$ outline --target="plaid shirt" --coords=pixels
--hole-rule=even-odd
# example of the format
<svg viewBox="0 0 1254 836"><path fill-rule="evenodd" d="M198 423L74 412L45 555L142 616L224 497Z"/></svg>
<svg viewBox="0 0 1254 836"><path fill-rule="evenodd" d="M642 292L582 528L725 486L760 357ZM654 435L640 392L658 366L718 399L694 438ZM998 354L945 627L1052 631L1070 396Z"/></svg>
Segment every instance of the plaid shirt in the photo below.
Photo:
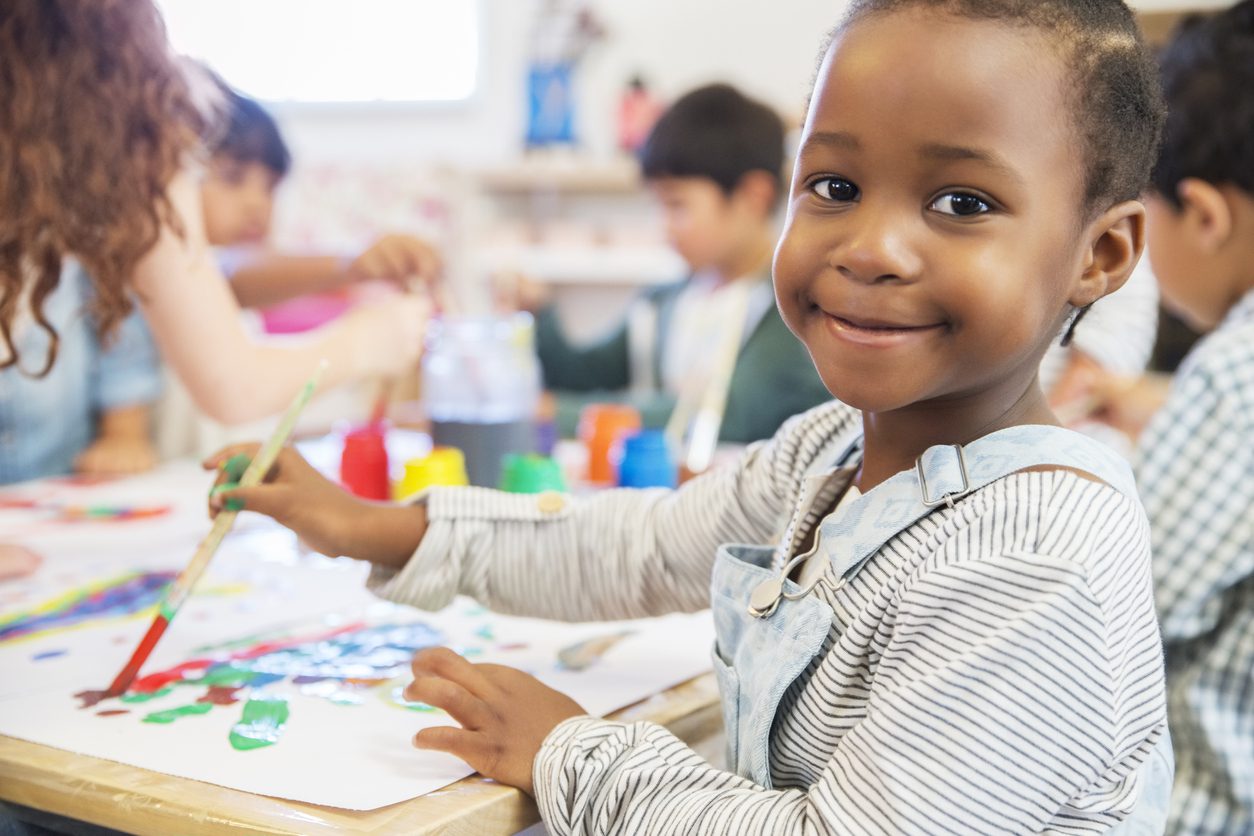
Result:
<svg viewBox="0 0 1254 836"><path fill-rule="evenodd" d="M1200 343L1181 368L1167 404L1145 433L1137 475L1152 528L1156 596L1166 652L1169 716L1177 764L1169 832L1186 834L1254 834L1254 294L1252 290L1231 310L1219 328Z"/></svg>

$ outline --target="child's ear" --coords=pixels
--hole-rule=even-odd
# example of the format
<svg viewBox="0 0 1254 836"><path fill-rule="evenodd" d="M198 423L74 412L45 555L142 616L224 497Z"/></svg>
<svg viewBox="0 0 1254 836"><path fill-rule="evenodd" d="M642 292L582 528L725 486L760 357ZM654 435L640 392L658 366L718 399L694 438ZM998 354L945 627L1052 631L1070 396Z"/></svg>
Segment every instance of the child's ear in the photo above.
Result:
<svg viewBox="0 0 1254 836"><path fill-rule="evenodd" d="M1074 307L1083 308L1120 288L1127 280L1141 257L1145 241L1145 208L1138 200L1121 202L1106 211L1089 225L1087 232L1088 247L1085 252L1081 273L1069 300Z"/></svg>
<svg viewBox="0 0 1254 836"><path fill-rule="evenodd" d="M1177 196L1181 206L1184 233L1192 239L1203 253L1213 254L1228 240L1233 230L1233 214L1227 200L1221 190L1207 181L1196 178L1185 178L1177 185Z"/></svg>
<svg viewBox="0 0 1254 836"><path fill-rule="evenodd" d="M765 171L753 170L744 174L737 183L733 194L734 198L748 203L755 211L767 216L772 212L779 187L775 178Z"/></svg>

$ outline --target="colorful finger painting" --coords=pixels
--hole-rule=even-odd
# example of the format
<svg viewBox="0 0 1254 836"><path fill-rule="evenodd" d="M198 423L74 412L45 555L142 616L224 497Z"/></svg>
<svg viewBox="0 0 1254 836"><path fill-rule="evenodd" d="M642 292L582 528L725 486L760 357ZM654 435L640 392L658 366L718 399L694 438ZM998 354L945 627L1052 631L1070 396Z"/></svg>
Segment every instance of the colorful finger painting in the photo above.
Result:
<svg viewBox="0 0 1254 836"><path fill-rule="evenodd" d="M278 742L291 712L281 687L339 705L360 705L371 691L387 703L417 711L432 712L431 707L405 701L395 680L408 672L410 659L417 650L441 644L444 636L423 622L369 626L357 622L318 634L267 640L223 655L198 658L138 678L119 700L130 705L164 697L177 689L204 689L191 703L149 712L141 720L151 724L171 724L184 718L205 715L215 707L244 702L241 718L232 728L227 740L234 749L244 751L266 747ZM76 693L82 708L91 708L107 698L103 690L89 690ZM100 711L96 716L115 716Z"/></svg>
<svg viewBox="0 0 1254 836"><path fill-rule="evenodd" d="M75 589L29 610L0 618L0 642L43 636L100 619L135 615L143 612L157 603L165 586L171 582L177 573L170 571L137 571L127 573Z"/></svg>

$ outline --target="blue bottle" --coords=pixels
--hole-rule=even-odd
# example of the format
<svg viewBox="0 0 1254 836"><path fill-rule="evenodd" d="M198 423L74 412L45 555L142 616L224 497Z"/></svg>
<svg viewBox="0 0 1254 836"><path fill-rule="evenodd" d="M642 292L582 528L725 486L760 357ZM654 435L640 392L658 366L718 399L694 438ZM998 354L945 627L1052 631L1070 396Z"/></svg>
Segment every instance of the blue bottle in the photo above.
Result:
<svg viewBox="0 0 1254 836"><path fill-rule="evenodd" d="M645 430L625 438L623 443L622 456L618 466L618 486L639 488L652 487L675 487L677 483L677 465L671 456L665 434L660 430Z"/></svg>

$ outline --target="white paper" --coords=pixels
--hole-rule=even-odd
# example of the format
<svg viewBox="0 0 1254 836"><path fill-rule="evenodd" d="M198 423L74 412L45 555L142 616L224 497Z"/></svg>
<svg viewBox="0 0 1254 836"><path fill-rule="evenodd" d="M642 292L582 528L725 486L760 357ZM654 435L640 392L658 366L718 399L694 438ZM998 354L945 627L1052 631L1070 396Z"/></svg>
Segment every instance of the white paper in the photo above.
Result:
<svg viewBox="0 0 1254 836"><path fill-rule="evenodd" d="M83 710L73 693L106 687L130 655L152 618L151 610L128 616L113 615L0 641L0 734L165 773L261 794L356 810L372 809L425 794L472 773L455 758L411 748L410 739L421 727L452 724L447 715L404 708L392 696L410 679L404 671L374 687L341 688L335 680L297 685L291 678L236 691L237 702L163 724L143 721L150 714L193 704L207 691L203 685L176 685L163 695L139 704L110 700ZM712 629L708 613L639 621L576 625L495 615L462 598L441 613L427 613L377 600L364 589L365 565L298 553L292 534L245 514L140 674L144 676L195 659L245 652L259 641L281 637L307 637L350 626L423 623L441 633L441 640L476 661L492 661L530 671L599 716L707 671ZM0 627L68 591L129 572L178 571L208 527L203 502L208 479L189 469L175 469L137 480L92 487L52 485L48 501L168 502L175 510L161 518L123 522L61 524L48 519L48 511L0 511L0 541L20 530L20 541L44 555L46 563L33 578L0 587ZM286 700L289 716L273 745L239 752L229 740L251 696ZM564 671L556 661L559 650L576 642L620 632L630 633L584 672ZM339 704L319 694L332 691L360 699L360 704ZM224 645L248 637L252 639L232 648ZM100 710L127 712L101 717Z"/></svg>

